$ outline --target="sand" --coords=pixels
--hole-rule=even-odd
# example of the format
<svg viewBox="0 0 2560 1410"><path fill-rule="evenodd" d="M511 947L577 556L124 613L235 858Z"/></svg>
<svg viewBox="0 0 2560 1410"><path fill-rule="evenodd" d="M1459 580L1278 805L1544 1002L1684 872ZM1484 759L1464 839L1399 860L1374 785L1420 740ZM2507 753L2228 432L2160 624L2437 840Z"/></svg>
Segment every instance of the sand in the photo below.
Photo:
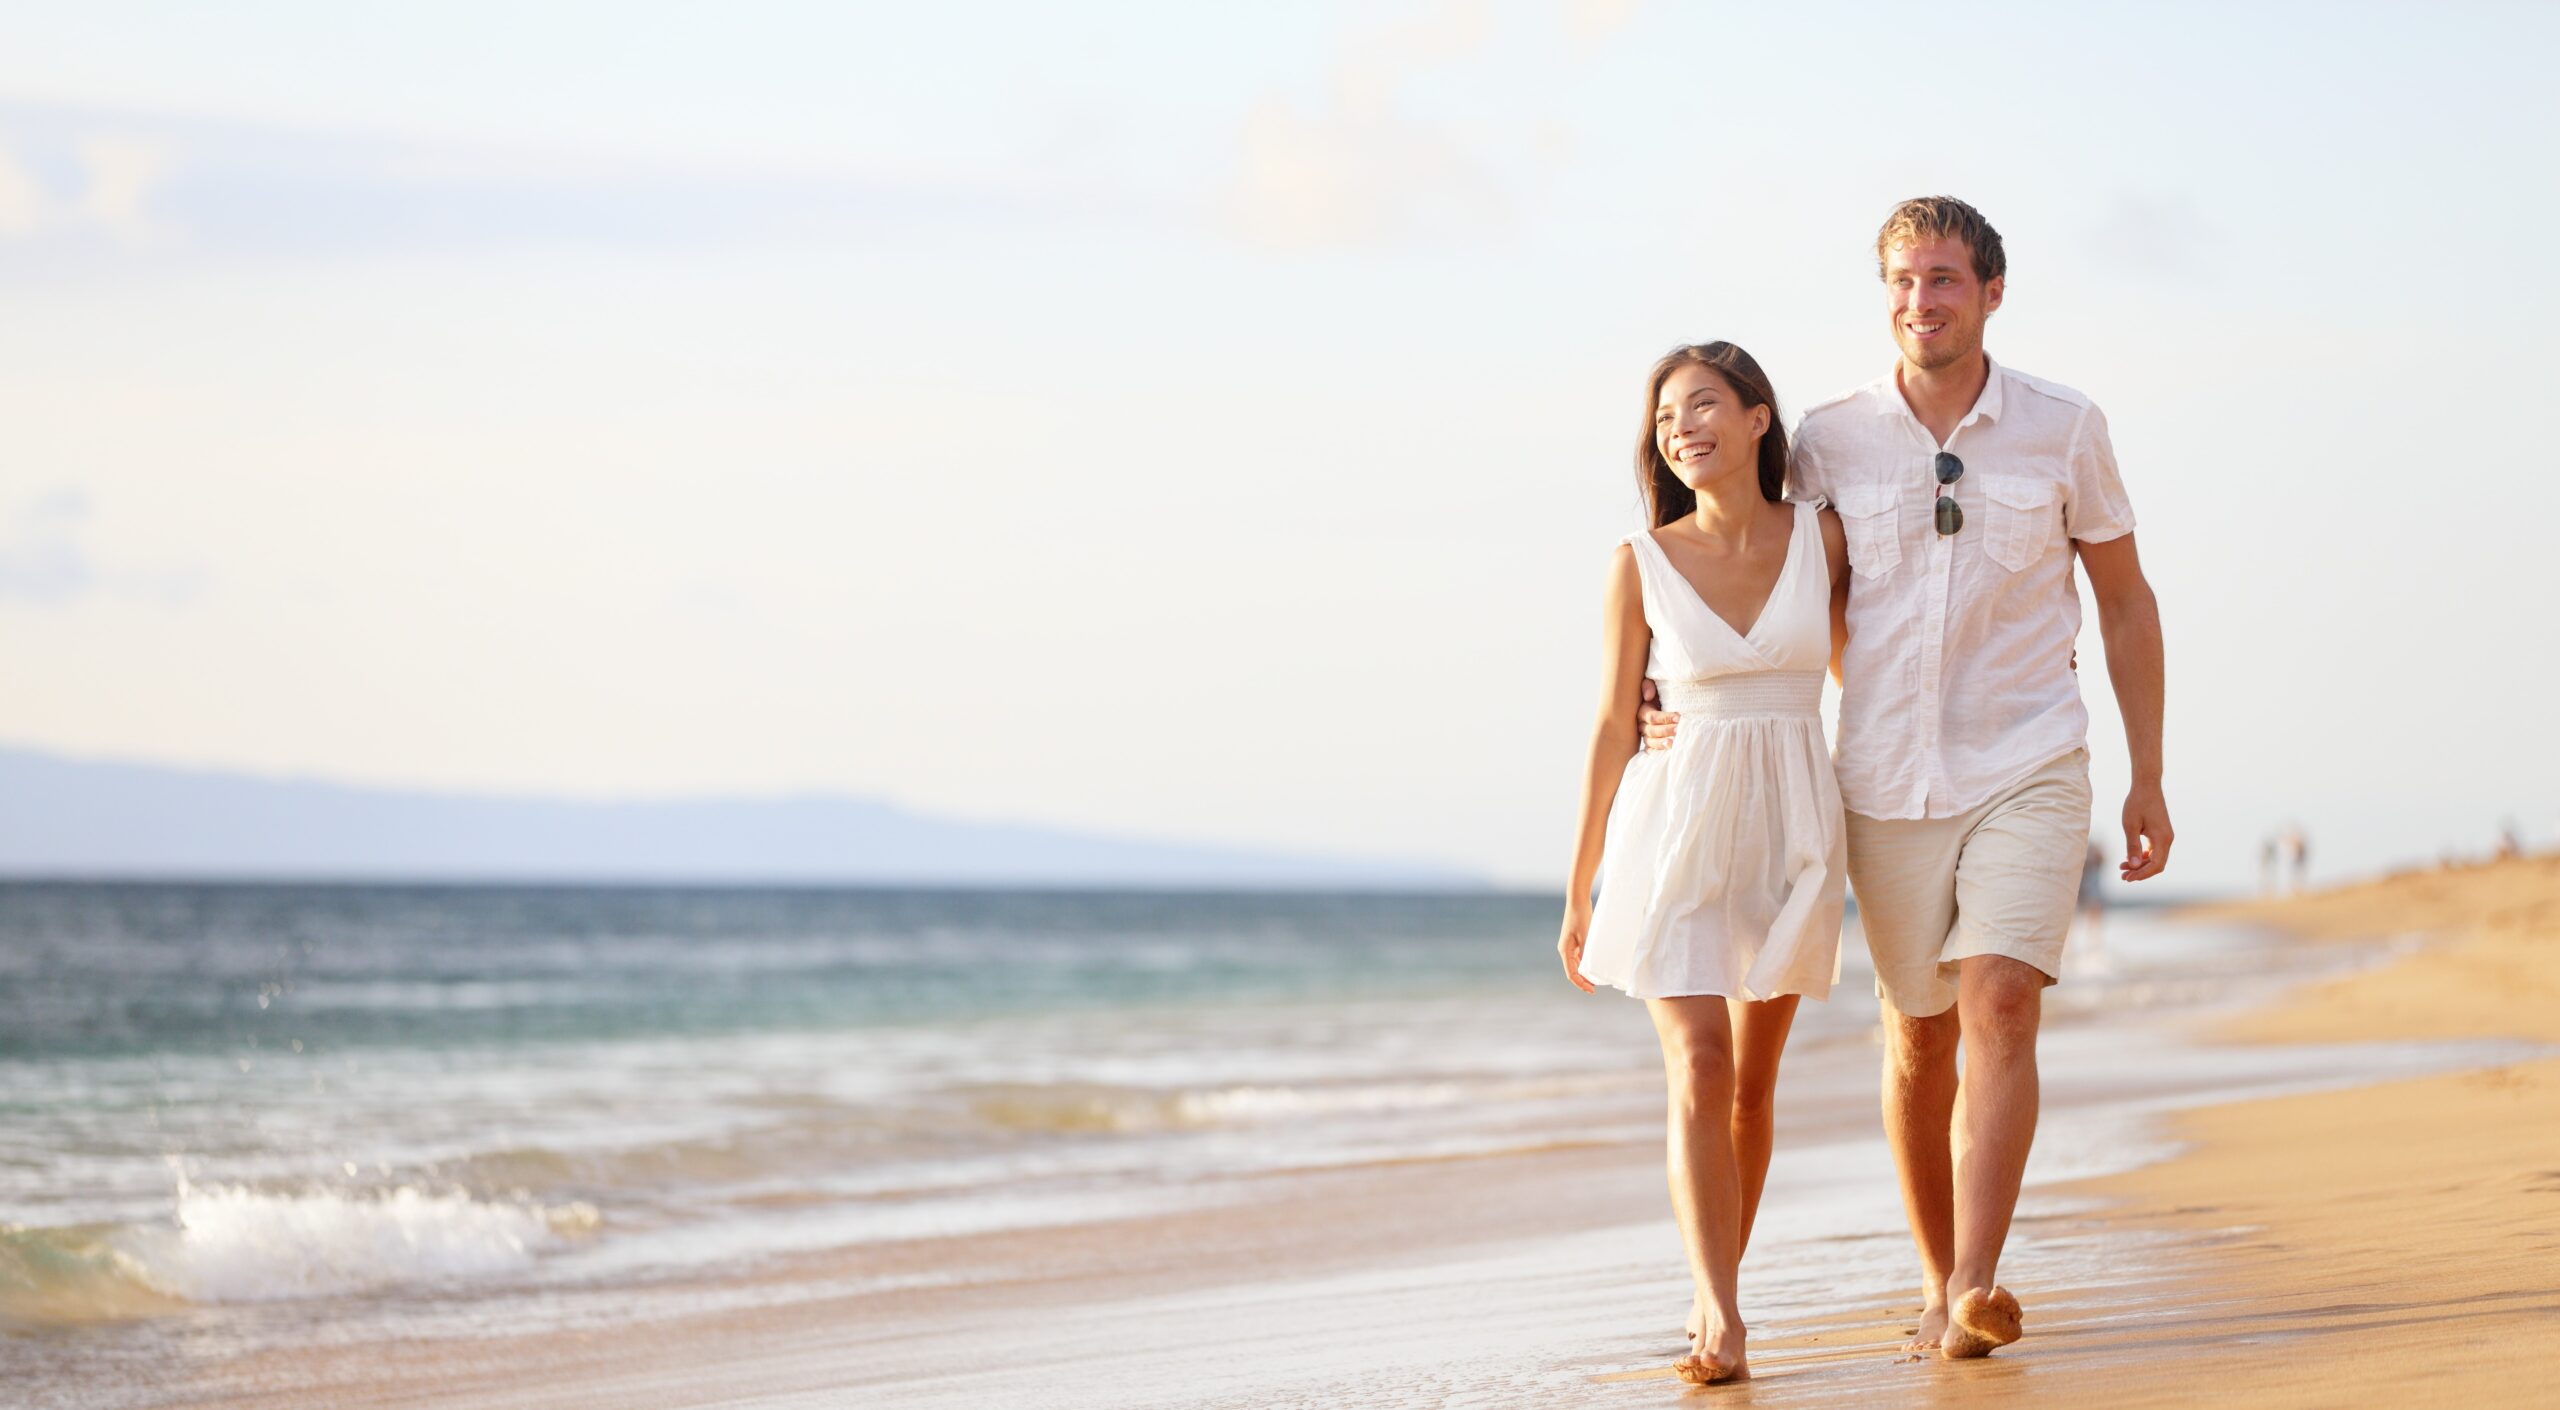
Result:
<svg viewBox="0 0 2560 1410"><path fill-rule="evenodd" d="M2461 1074L2186 1113L2177 1126L2194 1148L2182 1158L2096 1186L2124 1202L2118 1221L2208 1231L2224 1241L2185 1309L2152 1330L2174 1358L2143 1386L2092 1387L2079 1404L2170 1404L2210 1396L2264 1405L2552 1405L2560 1394L2560 1058L2546 1057ZM2560 1044L2560 855L2414 873L2307 897L2214 908L2212 918L2268 923L2314 941L2387 934L2403 937L2407 952L2376 967L2325 983L2235 1025L2235 1036L2273 1043L2500 1036Z"/></svg>
<svg viewBox="0 0 2560 1410"><path fill-rule="evenodd" d="M1837 1404L2148 1406L2543 1405L2560 1394L2560 1057L2539 1056L2447 1075L2185 1111L2169 1119L2180 1153L2137 1171L2068 1187L2072 1207L2022 1218L2004 1277L2026 1303L2026 1339L1980 1362L1909 1361L1895 1354L1914 1310L1887 1278L1842 1290L1838 1315L1755 1328L1751 1384L1691 1390L1671 1376L1685 1291L1666 1232L1628 1214L1662 1210L1658 1145L1615 1142L1276 1177L1225 1205L1124 1223L925 1240L862 1252L861 1275L903 1285L682 1319L564 1332L192 1359L163 1403L206 1406L769 1407L1395 1406ZM2360 936L2381 963L2310 987L2211 1036L2260 1045L2493 1037L2560 1043L2560 856L2391 879L2321 896L2216 908L2200 918L2286 930L2308 964ZM2122 1275L2064 1287L2032 1280L2043 1248L2121 1250ZM855 1272L838 1253L758 1275L781 1282ZM937 1286L936 1270L957 1265L1018 1270L993 1281ZM1869 1235L1879 1270L1908 1260L1898 1236Z"/></svg>

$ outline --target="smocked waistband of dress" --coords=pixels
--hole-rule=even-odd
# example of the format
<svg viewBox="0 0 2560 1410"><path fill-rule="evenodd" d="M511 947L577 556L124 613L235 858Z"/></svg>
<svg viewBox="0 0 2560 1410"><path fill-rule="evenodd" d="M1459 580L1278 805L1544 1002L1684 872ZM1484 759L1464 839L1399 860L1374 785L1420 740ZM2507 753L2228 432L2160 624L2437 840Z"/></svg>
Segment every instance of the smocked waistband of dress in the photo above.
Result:
<svg viewBox="0 0 2560 1410"><path fill-rule="evenodd" d="M1724 718L1811 715L1819 712L1823 673L1819 671L1757 671L1701 679L1656 682L1663 708L1684 716Z"/></svg>

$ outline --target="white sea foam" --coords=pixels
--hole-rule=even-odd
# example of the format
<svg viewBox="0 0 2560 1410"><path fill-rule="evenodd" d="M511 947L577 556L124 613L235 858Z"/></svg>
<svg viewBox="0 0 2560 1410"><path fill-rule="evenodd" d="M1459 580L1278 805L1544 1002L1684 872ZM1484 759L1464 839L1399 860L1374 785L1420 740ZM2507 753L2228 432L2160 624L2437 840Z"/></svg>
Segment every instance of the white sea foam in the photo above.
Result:
<svg viewBox="0 0 2560 1410"><path fill-rule="evenodd" d="M181 1183L174 1226L125 1229L117 1240L132 1275L165 1294L197 1303L263 1302L507 1274L529 1268L537 1257L597 1223L594 1208L581 1204L553 1207L476 1199L463 1192L436 1192L405 1185L381 1190L276 1192L224 1185L198 1187Z"/></svg>
<svg viewBox="0 0 2560 1410"><path fill-rule="evenodd" d="M1454 1082L1374 1083L1328 1087L1301 1087L1282 1085L1241 1085L1185 1092L1175 1102L1178 1120L1191 1124L1233 1124L1327 1115L1383 1112L1447 1106L1464 1099L1467 1091Z"/></svg>

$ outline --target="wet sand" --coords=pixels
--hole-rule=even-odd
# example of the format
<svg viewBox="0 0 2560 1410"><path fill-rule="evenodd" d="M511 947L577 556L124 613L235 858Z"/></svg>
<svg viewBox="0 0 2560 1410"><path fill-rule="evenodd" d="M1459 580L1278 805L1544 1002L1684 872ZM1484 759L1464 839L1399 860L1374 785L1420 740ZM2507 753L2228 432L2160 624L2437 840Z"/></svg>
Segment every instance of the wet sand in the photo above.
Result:
<svg viewBox="0 0 2560 1410"><path fill-rule="evenodd" d="M1917 1307L1899 1288L1911 1258L1898 1223L1871 1210L1826 1239L1824 1312L1754 1320L1754 1383L1693 1391L1671 1377L1686 1296L1653 1141L1614 1139L1475 1157L1237 1178L1204 1205L1129 1220L822 1251L725 1283L730 1302L770 1286L773 1305L567 1331L228 1355L215 1335L176 1368L162 1404L210 1406L770 1407L1658 1405L1700 1396L1751 1406L1832 1405L1884 1394L1910 1404L2257 1405L2548 1403L2548 1365L2560 1347L2560 1058L2538 1055L2408 1079L2146 1117L2183 1148L2131 1173L2030 1188L2003 1276L2027 1304L2027 1339L1982 1362L1909 1361L1894 1353ZM2258 1075L2323 1071L2383 1039L2560 1041L2560 859L2546 858L2200 914L2199 922L2284 928L2295 969L2375 961L2197 1035L2264 1056ZM1871 1106L1870 1050L1790 1059L1789 1114L1774 1182L1824 1173L1891 1200ZM2100 1101L2192 1107L2194 1077L2142 1087L2144 1062L2100 1082L2087 1062L2050 1094L2038 1161L2066 1160ZM2154 1054L2170 1040L2101 1012L2053 1020L2048 1047ZM1782 1242L1746 1267L1746 1304L1808 1306Z"/></svg>

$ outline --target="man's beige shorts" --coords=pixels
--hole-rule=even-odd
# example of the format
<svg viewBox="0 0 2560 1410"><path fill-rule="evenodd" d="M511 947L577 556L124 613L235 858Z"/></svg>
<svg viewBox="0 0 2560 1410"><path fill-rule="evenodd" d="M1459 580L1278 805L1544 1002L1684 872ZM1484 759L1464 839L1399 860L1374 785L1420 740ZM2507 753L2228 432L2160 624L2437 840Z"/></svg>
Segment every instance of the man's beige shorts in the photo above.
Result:
<svg viewBox="0 0 2560 1410"><path fill-rule="evenodd" d="M2037 968L2051 984L2058 976L2088 843L2092 796L2085 748L2057 758L1969 813L1942 819L1885 820L1846 814L1848 870L1876 973L1877 992L1903 1014L1923 1018L1946 1011L1956 1000L1957 961L1977 955L2006 955Z"/></svg>

